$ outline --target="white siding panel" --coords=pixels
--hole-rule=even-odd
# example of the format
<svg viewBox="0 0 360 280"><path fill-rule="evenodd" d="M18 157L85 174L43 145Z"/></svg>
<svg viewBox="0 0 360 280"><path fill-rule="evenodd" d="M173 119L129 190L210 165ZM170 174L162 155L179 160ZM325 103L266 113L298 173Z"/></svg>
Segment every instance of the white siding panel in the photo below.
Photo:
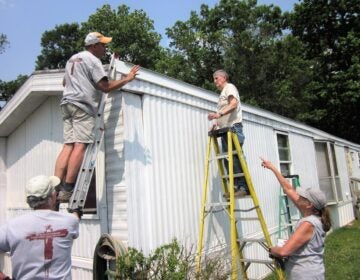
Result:
<svg viewBox="0 0 360 280"><path fill-rule="evenodd" d="M126 244L128 243L128 223L127 200L127 189L124 174L125 169L124 146L124 120L122 104L123 100L123 95L119 93L108 95L104 115L106 127L105 125L105 171L106 185L107 203L108 231L111 235L115 236L121 240Z"/></svg>
<svg viewBox="0 0 360 280"><path fill-rule="evenodd" d="M8 195L9 207L26 207L24 187L28 179L34 176L41 174L49 175L53 174L55 162L58 150L54 148L54 142L60 142L58 129L62 127L61 120L58 108L58 98L49 98L24 122L9 136L8 141L7 158L8 174L8 186L13 190Z"/></svg>
<svg viewBox="0 0 360 280"><path fill-rule="evenodd" d="M145 178L147 178L149 188L147 192L149 199L143 207L149 214L143 217L141 223L149 224L150 231L148 240L150 248L154 248L162 244L169 242L174 238L184 241L188 240L193 245L197 239L198 225L199 221L200 199L203 178L207 133L207 124L206 117L208 111L175 102L171 100L145 95L143 99L143 117L145 141L148 152Z"/></svg>

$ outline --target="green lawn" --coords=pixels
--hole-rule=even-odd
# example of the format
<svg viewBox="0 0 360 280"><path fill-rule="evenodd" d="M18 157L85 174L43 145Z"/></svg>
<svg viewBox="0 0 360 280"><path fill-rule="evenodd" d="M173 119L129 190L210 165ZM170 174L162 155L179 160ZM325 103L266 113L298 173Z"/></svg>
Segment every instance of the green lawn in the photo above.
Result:
<svg viewBox="0 0 360 280"><path fill-rule="evenodd" d="M328 235L325 241L325 252L324 261L325 259L326 280L339 280L352 279L356 280L360 279L360 220L357 220L349 225L334 231ZM272 275L266 278L268 280L277 279Z"/></svg>
<svg viewBox="0 0 360 280"><path fill-rule="evenodd" d="M336 230L327 237L325 241L325 258L326 280L351 279L357 280L360 279L360 220L355 220L352 224Z"/></svg>

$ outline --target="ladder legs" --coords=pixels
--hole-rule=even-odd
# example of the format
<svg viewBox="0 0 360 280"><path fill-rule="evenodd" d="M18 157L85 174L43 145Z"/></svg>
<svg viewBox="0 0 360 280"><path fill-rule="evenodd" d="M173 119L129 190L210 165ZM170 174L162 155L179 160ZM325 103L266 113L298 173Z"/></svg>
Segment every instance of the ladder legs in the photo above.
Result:
<svg viewBox="0 0 360 280"><path fill-rule="evenodd" d="M278 279L284 279L283 273L281 269L275 261L267 260L253 260L244 258L243 251L247 242L257 242L266 249L272 246L270 237L263 214L260 208L259 203L243 153L236 133L228 129L217 133L210 132L208 142L206 157L206 163L205 178L202 196L202 204L200 222L200 227L198 249L198 262L197 267L199 272L201 268L201 254L203 247L203 241L205 218L208 213L212 211L211 207L207 211L207 196L209 180L209 169L211 149L211 145L213 145L214 150L220 177L221 187L223 193L229 194L229 201L225 203L211 203L208 205L220 204L224 205L228 213L230 225L231 269L231 279L234 280L238 279L238 270L240 267L241 275L241 279L247 280L247 270L251 263L259 263L264 264L274 270ZM264 238L257 240L245 238L239 235L237 228L237 221L236 214L239 210L235 209L235 200L234 177L238 178L242 176L245 178L245 182L248 188L254 207L246 210L240 210L245 212L255 210L257 215L256 220L259 221ZM227 153L221 156L217 137L222 137L226 135ZM233 147L235 147L235 153L241 165L242 173L234 174L234 154ZM228 162L228 175L225 174L224 165L224 157Z"/></svg>
<svg viewBox="0 0 360 280"><path fill-rule="evenodd" d="M202 199L202 205L201 214L200 221L201 219L200 226L200 236L198 246L198 259L197 270L199 273L201 266L201 253L203 244L204 226L206 210L205 208L206 206L207 195L208 185L209 165L209 160L206 160L205 173L205 179L203 188ZM211 150L211 146L212 138L210 137L209 136L208 141L206 159L209 159Z"/></svg>

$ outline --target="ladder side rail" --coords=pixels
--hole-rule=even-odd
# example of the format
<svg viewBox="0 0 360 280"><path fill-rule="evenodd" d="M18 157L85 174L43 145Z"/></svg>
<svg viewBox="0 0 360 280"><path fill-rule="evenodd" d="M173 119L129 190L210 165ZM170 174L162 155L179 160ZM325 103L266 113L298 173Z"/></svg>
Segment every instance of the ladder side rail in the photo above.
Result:
<svg viewBox="0 0 360 280"><path fill-rule="evenodd" d="M205 178L203 187L201 212L200 221L200 227L198 247L198 256L197 271L200 272L201 268L201 255L203 244L204 227L205 219L206 206L208 187L209 169L210 157L212 140L213 140L211 136L209 136L208 139L205 168Z"/></svg>
<svg viewBox="0 0 360 280"><path fill-rule="evenodd" d="M229 182L230 204L230 233L231 245L232 267L232 279L235 280L238 278L237 270L237 263L236 258L239 251L237 237L237 230L236 225L235 212L234 183L233 157L232 155L233 145L230 129L227 133L228 158L228 164ZM242 261L239 265L243 265Z"/></svg>
<svg viewBox="0 0 360 280"><path fill-rule="evenodd" d="M248 186L253 203L263 232L266 243L269 249L271 246L272 248L272 244L269 232L267 228L265 220L263 214L259 205L259 203L251 178L250 173L247 166L246 161L243 154L242 149L237 136L235 132L231 132L232 139L234 143L235 147L245 178L246 182ZM280 279L284 279L283 272L279 267L276 262L276 260L273 260L273 264L275 269L275 272L279 280Z"/></svg>
<svg viewBox="0 0 360 280"><path fill-rule="evenodd" d="M213 146L216 158L217 158L217 165L219 170L219 174L221 181L221 186L223 193L224 193L228 192L228 188L225 176L224 177L225 173L223 162L223 160L217 156L220 154L220 150L217 138L215 136L211 136L211 137L213 141Z"/></svg>
<svg viewBox="0 0 360 280"><path fill-rule="evenodd" d="M251 197L252 197L255 208L256 211L260 221L261 227L263 231L265 239L269 247L273 246L272 245L271 239L267 228L263 214L259 206L259 202L253 185L249 171L243 155L242 149L239 142L236 134L232 132L232 136L235 146L240 162L250 193Z"/></svg>
<svg viewBox="0 0 360 280"><path fill-rule="evenodd" d="M104 134L104 129L103 112L106 99L106 95L103 95L99 108L99 112L96 118L95 135L94 142L89 144L86 150L78 176L76 182L73 195L72 196L69 203L69 209L73 210L79 208L83 208L84 206L88 191L94 171L96 164L97 155L102 143L103 138Z"/></svg>

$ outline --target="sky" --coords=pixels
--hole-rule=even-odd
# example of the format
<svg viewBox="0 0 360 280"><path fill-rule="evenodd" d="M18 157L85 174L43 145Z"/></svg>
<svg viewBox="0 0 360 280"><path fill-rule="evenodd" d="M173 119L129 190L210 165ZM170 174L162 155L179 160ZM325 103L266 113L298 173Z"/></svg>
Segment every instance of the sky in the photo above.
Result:
<svg viewBox="0 0 360 280"><path fill-rule="evenodd" d="M46 31L54 29L56 25L75 22L79 23L87 21L89 17L105 4L109 4L114 10L120 5L124 4L130 7L130 12L142 9L150 19L154 21L154 28L162 37L161 46L168 47L168 41L165 32L166 28L172 27L177 20L184 21L189 19L191 11L199 12L201 4L207 4L210 8L215 6L220 1L216 0L129 0L119 1L111 0L107 1L93 0L0 0L0 33L6 34L8 40L10 44L0 56L0 80L5 81L10 81L16 79L18 75L29 75L35 70L35 62L41 51L41 36ZM258 0L258 4L273 4L280 7L284 11L289 11L293 10L294 3L298 3L300 0Z"/></svg>

